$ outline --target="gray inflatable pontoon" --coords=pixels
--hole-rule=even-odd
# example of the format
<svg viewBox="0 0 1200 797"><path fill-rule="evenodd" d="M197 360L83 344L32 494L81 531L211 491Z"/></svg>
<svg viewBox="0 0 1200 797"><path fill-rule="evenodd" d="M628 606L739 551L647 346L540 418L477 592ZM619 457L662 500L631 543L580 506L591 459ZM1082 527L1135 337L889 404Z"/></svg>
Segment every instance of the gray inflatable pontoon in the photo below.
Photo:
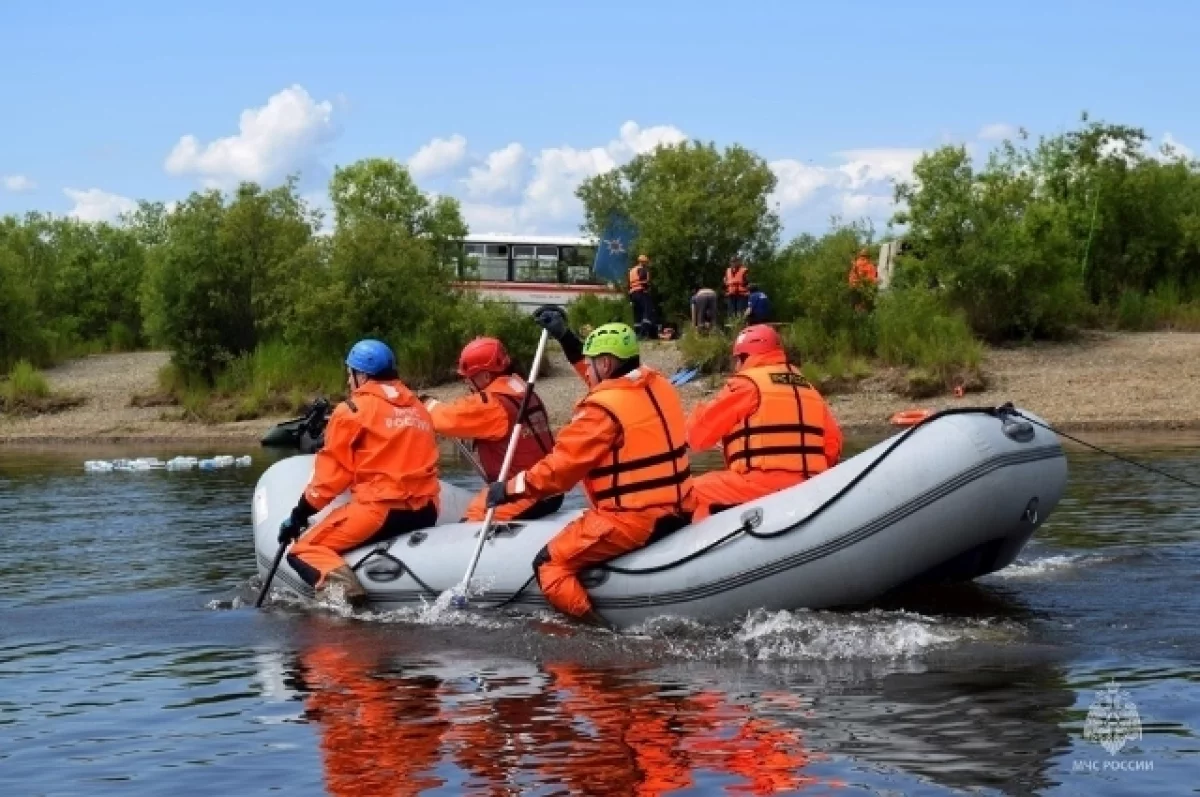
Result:
<svg viewBox="0 0 1200 797"><path fill-rule="evenodd" d="M629 627L663 615L717 623L737 620L753 609L784 610L861 605L899 587L922 582L967 580L1007 567L1061 499L1067 480L1066 460L1057 435L1016 415L969 409L947 411L882 442L802 484L713 516L582 575L597 610L617 627ZM474 493L443 482L440 525L345 555L365 586L372 609L387 610L429 602L461 582L481 524L456 522ZM484 590L471 599L476 609L502 604L529 609L547 607L535 583L530 583L534 556L579 510L564 510L546 519L502 525L483 549L473 583ZM277 550L276 531L303 491L312 470L313 456L295 456L273 464L261 477L254 493L252 512L259 574L265 574ZM283 560L273 587L306 597L314 593Z"/></svg>

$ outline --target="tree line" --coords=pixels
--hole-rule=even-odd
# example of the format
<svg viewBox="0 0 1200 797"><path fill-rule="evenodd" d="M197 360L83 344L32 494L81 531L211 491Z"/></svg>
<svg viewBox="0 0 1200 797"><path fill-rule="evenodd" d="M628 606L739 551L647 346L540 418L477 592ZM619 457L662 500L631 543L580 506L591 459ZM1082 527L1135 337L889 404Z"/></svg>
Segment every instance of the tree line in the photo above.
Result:
<svg viewBox="0 0 1200 797"><path fill-rule="evenodd" d="M586 232L599 236L617 211L630 219L638 232L634 250L652 253L654 282L665 317L682 321L693 284L718 285L731 256L740 255L769 295L795 346L807 357L860 356L920 360L910 349L937 339L979 338L990 341L1060 337L1081 326L1107 324L1140 329L1163 324L1200 329L1200 164L1175 152L1153 152L1144 130L1085 118L1077 129L1057 136L1003 142L979 165L962 146L945 146L918 159L911 180L895 187L899 210L884 233L904 240L892 289L871 308L856 306L845 277L856 250L877 245L881 235L868 223L833 219L829 232L781 241L781 223L770 201L777 181L765 160L745 147L688 142L659 148L579 185ZM460 345L476 333L501 334L521 354L532 352L536 330L509 306L482 302L453 288L466 227L456 200L422 193L403 166L387 159L369 159L336 169L329 185L333 219L326 233L320 213L304 202L293 179L274 189L246 183L231 192L197 191L175 206L143 201L117 224L89 223L37 213L0 219L0 367L26 360L42 365L83 353L154 346L169 348L179 385L267 391L318 389L341 378L338 367L318 372L314 363L338 359L352 340L375 335L392 343L406 377L421 384L449 376Z"/></svg>

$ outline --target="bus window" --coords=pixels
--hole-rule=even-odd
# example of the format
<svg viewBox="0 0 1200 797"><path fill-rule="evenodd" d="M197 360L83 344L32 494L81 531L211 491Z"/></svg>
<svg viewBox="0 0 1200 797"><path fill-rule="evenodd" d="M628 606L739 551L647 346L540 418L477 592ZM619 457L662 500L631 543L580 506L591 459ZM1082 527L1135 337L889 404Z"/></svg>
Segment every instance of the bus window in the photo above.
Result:
<svg viewBox="0 0 1200 797"><path fill-rule="evenodd" d="M595 247L574 247L562 247L562 260L565 266L566 283L577 284L586 284L594 282L592 274L592 268L595 256Z"/></svg>
<svg viewBox="0 0 1200 797"><path fill-rule="evenodd" d="M513 254L516 281L556 283L560 281L558 271L558 247L543 245L514 245Z"/></svg>
<svg viewBox="0 0 1200 797"><path fill-rule="evenodd" d="M509 281L509 271L508 246L496 244L466 244L468 260L475 265L475 279L487 281Z"/></svg>

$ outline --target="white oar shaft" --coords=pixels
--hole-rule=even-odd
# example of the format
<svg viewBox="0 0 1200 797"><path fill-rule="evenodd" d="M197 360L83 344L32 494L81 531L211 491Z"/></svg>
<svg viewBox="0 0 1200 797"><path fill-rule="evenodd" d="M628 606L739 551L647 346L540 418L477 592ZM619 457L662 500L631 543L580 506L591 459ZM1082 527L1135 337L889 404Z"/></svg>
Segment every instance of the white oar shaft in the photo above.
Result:
<svg viewBox="0 0 1200 797"><path fill-rule="evenodd" d="M549 336L547 331L543 329L535 354L527 383L526 390L508 444L498 479L502 483L507 481L523 425L521 421L524 415L535 386ZM484 545L489 535L493 524L496 508L491 506L487 511L478 539L460 589L462 595L466 595Z"/></svg>

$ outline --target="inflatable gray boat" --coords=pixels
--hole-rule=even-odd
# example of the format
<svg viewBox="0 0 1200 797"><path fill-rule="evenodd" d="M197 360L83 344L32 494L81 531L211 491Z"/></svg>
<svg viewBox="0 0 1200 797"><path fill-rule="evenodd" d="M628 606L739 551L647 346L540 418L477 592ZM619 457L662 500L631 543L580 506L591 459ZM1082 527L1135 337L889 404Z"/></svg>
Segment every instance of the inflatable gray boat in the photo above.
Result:
<svg viewBox="0 0 1200 797"><path fill-rule="evenodd" d="M659 615L719 623L735 620L754 609L785 610L862 605L894 589L918 583L967 580L1007 567L1061 499L1067 480L1067 463L1058 438L1033 415L1009 409L956 409L937 414L802 484L692 524L637 551L586 571L582 577L598 611L617 627L632 627ZM461 582L481 524L458 522L473 492L443 482L441 515L438 526L346 554L377 611L429 603ZM472 608L543 608L547 606L532 578L531 562L548 540L581 512L566 509L543 520L500 524L482 552L473 583ZM302 492L312 471L312 456L296 456L274 463L261 477L254 493L252 511L259 574L266 574L277 550L277 529ZM272 588L308 598L314 593L283 560Z"/></svg>

